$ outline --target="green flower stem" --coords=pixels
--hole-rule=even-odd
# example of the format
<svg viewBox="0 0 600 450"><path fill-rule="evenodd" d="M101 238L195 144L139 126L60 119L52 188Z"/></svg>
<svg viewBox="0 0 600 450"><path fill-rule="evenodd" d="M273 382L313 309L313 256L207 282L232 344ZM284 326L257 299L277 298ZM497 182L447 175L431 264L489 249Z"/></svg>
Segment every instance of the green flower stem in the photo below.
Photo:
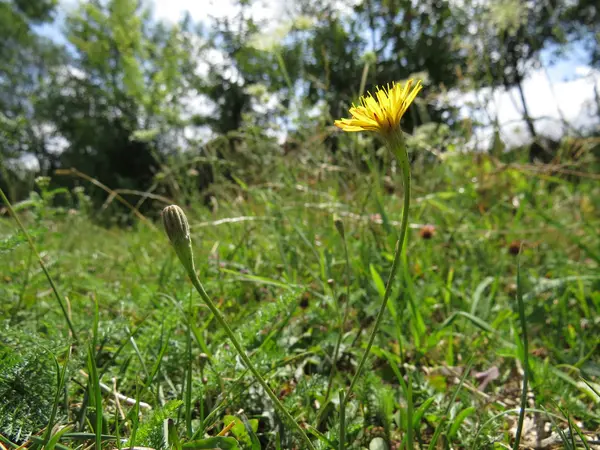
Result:
<svg viewBox="0 0 600 450"><path fill-rule="evenodd" d="M315 450L315 448L304 431L294 419L277 397L251 362L229 326L220 312L208 295L194 270L187 268L188 275L194 286L219 323L223 328L246 366L252 373L280 412L298 432L310 450Z"/></svg>
<svg viewBox="0 0 600 450"><path fill-rule="evenodd" d="M390 150L396 158L401 168L404 188L404 197L403 210L401 222L400 233L396 245L394 257L390 274L386 286L383 300L365 350L362 356L357 370L346 393L344 401L347 403L361 374L367 359L386 310L387 304L400 260L408 226L408 220L410 201L410 185L411 181L410 168L407 151L401 129L387 137L386 142Z"/></svg>
<svg viewBox="0 0 600 450"><path fill-rule="evenodd" d="M345 404L344 391L340 389L339 393L340 409L340 421L339 444L339 450L345 450L345 433L346 429L345 418Z"/></svg>

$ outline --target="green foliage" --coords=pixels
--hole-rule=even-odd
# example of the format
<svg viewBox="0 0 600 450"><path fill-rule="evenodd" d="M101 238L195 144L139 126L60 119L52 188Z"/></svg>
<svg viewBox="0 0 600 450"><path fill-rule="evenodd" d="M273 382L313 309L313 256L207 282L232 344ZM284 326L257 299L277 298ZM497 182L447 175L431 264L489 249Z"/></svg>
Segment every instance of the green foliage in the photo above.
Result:
<svg viewBox="0 0 600 450"><path fill-rule="evenodd" d="M260 450L261 446L255 433L258 428L258 419L248 420L245 416L241 419L234 416L226 415L223 420L225 426L229 425L233 422L234 424L231 431L240 443L252 450Z"/></svg>
<svg viewBox="0 0 600 450"><path fill-rule="evenodd" d="M4 238L0 241L0 253L6 253L15 248L19 245L27 242L26 237L20 234L10 235L8 237ZM35 233L30 233L33 235Z"/></svg>
<svg viewBox="0 0 600 450"><path fill-rule="evenodd" d="M142 424L137 430L135 443L139 446L145 446L156 449L165 449L169 448L168 443L168 439L164 432L164 422L175 419L178 411L183 402L179 400L171 400L162 407L152 413Z"/></svg>
<svg viewBox="0 0 600 450"><path fill-rule="evenodd" d="M434 224L436 232L427 240L412 230L402 275L394 282L389 311L374 344L369 367L346 407L346 448L359 448L380 438L391 448L406 437L408 428L408 396L399 380L411 380L413 436L425 443L440 426L439 440L479 446L495 440L511 442L503 429L514 414L473 390L482 382L474 374L495 366L499 373L482 392L503 402L519 403L521 380L513 364L522 358L514 331L520 328L512 289L516 279L516 262L509 249L513 240L525 241L521 256L524 313L530 345L531 385L537 405L557 414L553 401L583 424L582 430L594 430L599 423L590 389L575 373L577 369L593 387L597 385L595 318L600 307L595 262L590 256L598 252L598 235L585 230L596 228L597 182L560 176L531 175L517 157L507 155L508 167L491 156L447 153L442 164L425 157L415 159L412 222ZM308 166L275 159L269 186L245 180L243 168L232 164L238 182L220 178L215 210L198 205L188 210L199 276L258 369L293 416L321 433L321 441L336 444L339 434L338 403L324 403L339 324L331 286L345 305L345 255L332 216L343 218L350 259L350 311L343 335L331 392L347 386L356 368L379 302L381 285L389 273L394 241L374 214L383 212L393 227L401 212L397 196L389 193L384 178L393 172L366 172L347 163L343 173L325 171L315 179L325 154L315 146ZM227 415L239 418L233 439L241 449L257 446L242 417L242 409L263 449L298 446L298 441L234 353L224 333L191 290L161 231L141 223L132 229L104 229L93 225L84 213L58 214L48 201L53 195L45 179L38 182L41 193L17 208L29 227L52 230L34 238L59 288L68 300L82 350L93 340L94 295L100 305L95 362L101 383L109 386L115 377L119 394L151 405L152 411L141 405L135 443L160 448L168 428L169 442L199 446L222 430ZM10 277L0 305L6 331L27 333L58 356L63 354L53 336L67 334L59 307L48 295L46 278L28 262L28 246L16 245L12 222L2 221L2 239L9 243L0 262L0 271ZM4 339L11 380L29 379L23 365L28 359L46 361L38 376L48 393L6 391L11 404L41 412L22 436L42 430L51 410L56 376L54 365L38 345L23 345ZM87 383L78 370L88 371L84 354L77 353L71 359L64 403L59 403L58 426L75 425ZM111 402L114 394L102 391L101 399L106 437L117 435L130 440L135 408L121 399L125 420ZM187 397L186 369L191 366L190 416L192 434L187 434L181 401ZM93 442L94 407L89 403L83 432ZM464 361L473 358L473 370L463 375ZM14 438L13 425L3 425L3 434ZM191 360L188 364L188 322L191 326ZM457 379L465 375L463 388L456 390ZM557 236L577 237L577 245ZM67 432L59 443L70 445Z"/></svg>
<svg viewBox="0 0 600 450"><path fill-rule="evenodd" d="M45 349L33 346L30 337L12 334L4 337L0 340L0 429L2 434L11 441L17 443L25 442L47 424L49 419L55 394L57 376L51 354Z"/></svg>
<svg viewBox="0 0 600 450"><path fill-rule="evenodd" d="M81 5L67 17L66 36L72 47L67 66L53 78L37 108L41 120L53 124L57 134L66 139L65 146L57 157L56 165L74 167L110 186L133 189L142 189L148 186L164 158L179 149L177 134L183 125L184 106L181 100L195 76L190 58L191 38L183 29L153 22L136 0L113 0L109 2L92 2Z"/></svg>
<svg viewBox="0 0 600 450"><path fill-rule="evenodd" d="M44 123L37 110L38 106L45 97L48 84L65 58L64 49L45 38L37 35L34 30L34 26L52 22L57 2L53 0L42 0L34 2L19 0L0 1L0 187L13 198L24 198L31 187L30 178L16 160L25 155L37 158L41 170L46 170L52 165L55 158L52 152L55 148L52 123Z"/></svg>

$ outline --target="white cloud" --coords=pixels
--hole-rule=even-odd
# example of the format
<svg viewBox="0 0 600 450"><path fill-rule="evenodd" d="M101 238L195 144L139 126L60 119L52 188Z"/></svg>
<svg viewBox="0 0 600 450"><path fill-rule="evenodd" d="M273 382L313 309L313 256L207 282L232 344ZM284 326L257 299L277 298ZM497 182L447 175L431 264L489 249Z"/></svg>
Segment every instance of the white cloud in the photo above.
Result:
<svg viewBox="0 0 600 450"><path fill-rule="evenodd" d="M150 0L154 7L154 12L157 18L175 23L182 19L185 13L189 13L193 20L197 22L209 22L214 18L231 18L236 16L241 11L237 1L233 0ZM256 21L271 21L281 16L284 11L285 0L258 0L253 2L248 11L249 16Z"/></svg>
<svg viewBox="0 0 600 450"><path fill-rule="evenodd" d="M233 18L241 11L238 0L146 0L153 8L154 13L157 18L175 23L182 19L187 11L194 21L208 23L214 19ZM288 0L252 0L245 11L245 17L264 24L263 32L271 31L279 26L285 21L297 16L298 12L294 3ZM323 4L328 4L342 15L351 14L360 0L322 0Z"/></svg>
<svg viewBox="0 0 600 450"><path fill-rule="evenodd" d="M537 134L556 139L568 132L568 128L583 129L598 126L596 106L594 98L594 87L600 91L600 72L585 65L573 69L577 76L568 80L549 82L553 77L542 69L532 71L523 82L523 89L530 116L539 119L534 122ZM445 101L455 105L461 105L460 115L465 118L469 117L483 124L476 132L472 144L479 147L486 148L493 134L493 120L497 118L502 139L509 146L519 145L532 141L524 121L519 93L515 87L510 90L485 88L476 92L461 93L456 91L449 93ZM563 124L563 118L567 125Z"/></svg>

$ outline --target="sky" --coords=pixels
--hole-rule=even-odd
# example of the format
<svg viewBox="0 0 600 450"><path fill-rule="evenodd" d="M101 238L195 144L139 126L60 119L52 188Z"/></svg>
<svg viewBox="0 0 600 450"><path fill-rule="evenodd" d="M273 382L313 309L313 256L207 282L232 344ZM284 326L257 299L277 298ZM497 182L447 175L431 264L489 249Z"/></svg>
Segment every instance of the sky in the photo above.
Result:
<svg viewBox="0 0 600 450"><path fill-rule="evenodd" d="M550 137L559 137L563 130L563 119L575 128L592 127L597 119L595 112L594 87L600 93L600 72L586 65L584 49L572 45L565 57L549 65L550 51L543 53L541 57L545 68L532 70L524 82L525 95L532 117L542 117L546 118L536 122L536 129ZM518 145L528 142L530 138L522 121L521 107L516 89L507 92L501 88L492 94L488 88L475 92L451 92L446 100L461 105L461 114L465 117L485 118L474 110L471 105L474 101L491 100L491 111L501 125L501 135L507 145ZM172 23L177 23L187 11L195 22L208 24L215 18L234 17L239 11L235 0L145 0L152 7L155 18ZM264 21L265 25L264 31L272 31L288 17L287 13L286 0L255 0L246 13L258 21ZM38 31L59 41L64 41L59 25L41 27ZM475 136L485 146L493 131L492 127L482 127ZM65 12L77 4L77 0L61 0L62 11L59 15L59 24ZM333 2L341 10L347 9L357 0L323 0Z"/></svg>
<svg viewBox="0 0 600 450"><path fill-rule="evenodd" d="M187 11L195 21L202 22L208 22L211 16L217 18L233 17L238 11L238 9L233 1L229 0L154 0L154 10L155 16L171 22L175 23L183 17ZM281 16L284 12L284 1L280 0L257 0L251 5L250 13L255 20L269 20Z"/></svg>
<svg viewBox="0 0 600 450"><path fill-rule="evenodd" d="M540 69L531 71L523 83L524 93L531 117L543 118L535 122L536 131L546 137L557 139L570 129L582 130L598 127L597 105L594 96L594 88L600 93L600 73L585 65L577 65L568 67L564 66L548 70ZM501 89L493 93L488 89L464 93L451 93L449 101L463 105L460 112L461 116L475 118L484 123L489 122L488 118L470 107L472 102L491 100L486 109L492 117L497 116L500 127L500 132L503 142L510 147L530 142L531 138L522 117L522 108L516 88L509 91ZM493 135L494 128L486 125L476 131L472 145L482 148L489 148L489 143Z"/></svg>

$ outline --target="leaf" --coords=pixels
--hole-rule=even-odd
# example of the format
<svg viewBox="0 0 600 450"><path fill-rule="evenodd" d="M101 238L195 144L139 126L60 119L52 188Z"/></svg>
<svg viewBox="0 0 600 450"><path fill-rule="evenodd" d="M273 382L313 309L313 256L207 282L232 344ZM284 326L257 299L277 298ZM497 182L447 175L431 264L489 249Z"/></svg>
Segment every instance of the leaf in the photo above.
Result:
<svg viewBox="0 0 600 450"><path fill-rule="evenodd" d="M231 174L231 176L238 185L245 191L249 190L248 189L248 185L241 179L233 174Z"/></svg>
<svg viewBox="0 0 600 450"><path fill-rule="evenodd" d="M385 285L382 278L381 277L377 271L373 264L370 264L370 270L373 281L378 292L381 298L383 298L385 294Z"/></svg>
<svg viewBox="0 0 600 450"><path fill-rule="evenodd" d="M448 435L451 438L455 436L459 428L466 418L471 415L476 411L475 407L470 406L466 408L459 413L454 420L450 429Z"/></svg>
<svg viewBox="0 0 600 450"><path fill-rule="evenodd" d="M57 445L61 438L64 434L69 432L73 429L73 425L70 425L63 428L53 435L45 446L46 450L54 450L55 446Z"/></svg>
<svg viewBox="0 0 600 450"><path fill-rule="evenodd" d="M499 332L492 327L485 321L473 315L463 311L455 312L445 320L441 326L442 329L452 324L456 318L460 316L464 317L473 323L474 325L483 330L489 332L493 334L499 334Z"/></svg>
<svg viewBox="0 0 600 450"><path fill-rule="evenodd" d="M173 420L168 420L165 421L167 425L167 446L169 449L180 450L182 449L181 442L178 434L177 429Z"/></svg>
<svg viewBox="0 0 600 450"><path fill-rule="evenodd" d="M251 420L246 419L244 415L243 419L232 415L226 415L223 420L224 424L227 426L233 422L235 424L230 430L239 442L249 446L253 450L260 450L261 448L260 443L255 433L258 428L258 420L255 419Z"/></svg>
<svg viewBox="0 0 600 450"><path fill-rule="evenodd" d="M334 449L338 447L322 433L320 432L315 428L310 425L307 426L307 431L312 434L316 437L322 442L330 447Z"/></svg>
<svg viewBox="0 0 600 450"><path fill-rule="evenodd" d="M135 441L137 445L148 446L154 448L160 448L164 438L164 430L163 425L164 421L176 417L177 411L183 403L181 400L171 400L165 404L162 408L155 410L150 417L146 418L137 431Z"/></svg>
<svg viewBox="0 0 600 450"><path fill-rule="evenodd" d="M261 450L261 445L256 433L258 429L258 419L248 419L242 412L241 417L244 424L246 430L250 438L251 442L251 450Z"/></svg>
<svg viewBox="0 0 600 450"><path fill-rule="evenodd" d="M477 308L484 292L489 285L495 281L495 278L490 276L485 278L482 282L481 281L475 290L472 298L470 314L476 317L477 313Z"/></svg>
<svg viewBox="0 0 600 450"><path fill-rule="evenodd" d="M425 401L415 412L413 419L413 426L414 428L418 428L420 424L422 418L427 409L430 407L434 400L434 397L431 397Z"/></svg>
<svg viewBox="0 0 600 450"><path fill-rule="evenodd" d="M589 396L592 401L597 404L600 404L600 385L596 383L592 383L591 381L584 380L582 381L578 381L576 385L582 392Z"/></svg>

